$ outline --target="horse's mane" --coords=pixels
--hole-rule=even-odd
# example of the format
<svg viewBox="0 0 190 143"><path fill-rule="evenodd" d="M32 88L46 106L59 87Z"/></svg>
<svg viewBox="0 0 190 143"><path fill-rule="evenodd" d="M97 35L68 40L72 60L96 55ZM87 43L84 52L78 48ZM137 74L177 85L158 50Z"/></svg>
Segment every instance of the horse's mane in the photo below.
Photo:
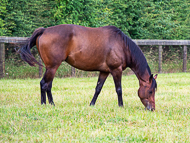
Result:
<svg viewBox="0 0 190 143"><path fill-rule="evenodd" d="M127 47L129 48L132 60L132 64L131 67L134 66L135 66L137 70L138 68L138 74L140 74L140 76L144 76L143 75L146 69L148 70L149 74L150 75L151 75L151 71L146 59L143 53L139 47L139 46L134 43L129 37L124 34L121 30L114 26L105 26L105 28L108 28L112 33L115 37L116 38L120 38L120 39L123 43L126 49ZM153 77L153 79L152 83L151 88L156 88L157 90L157 84L155 79Z"/></svg>
<svg viewBox="0 0 190 143"><path fill-rule="evenodd" d="M105 26L105 28L108 28L112 33L113 36L114 34L116 38L120 38L126 48L128 47L131 55L132 60L131 67L134 67L134 65L137 70L138 68L138 73L141 75L143 75L146 69L147 69L150 75L151 75L151 72L146 59L143 53L139 47L139 46L134 43L129 37L124 34L121 30L114 26Z"/></svg>

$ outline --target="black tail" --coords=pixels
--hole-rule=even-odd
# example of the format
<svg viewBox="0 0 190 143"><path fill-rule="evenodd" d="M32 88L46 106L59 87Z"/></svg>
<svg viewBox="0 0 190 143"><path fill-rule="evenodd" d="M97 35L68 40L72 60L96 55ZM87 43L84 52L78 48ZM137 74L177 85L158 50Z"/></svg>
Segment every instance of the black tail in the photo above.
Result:
<svg viewBox="0 0 190 143"><path fill-rule="evenodd" d="M36 40L38 36L42 35L45 29L46 28L39 28L35 30L30 38L28 38L27 43L26 45L21 48L17 51L20 55L22 59L23 60L27 62L30 66L35 66L35 64L38 64L40 66L44 66L38 62L31 53L30 50L32 47L36 45Z"/></svg>

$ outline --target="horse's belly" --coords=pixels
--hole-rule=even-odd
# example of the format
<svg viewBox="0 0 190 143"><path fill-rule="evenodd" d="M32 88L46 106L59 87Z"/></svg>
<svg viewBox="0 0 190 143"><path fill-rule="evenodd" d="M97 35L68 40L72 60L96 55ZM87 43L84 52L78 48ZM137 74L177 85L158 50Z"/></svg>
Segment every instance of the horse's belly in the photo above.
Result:
<svg viewBox="0 0 190 143"><path fill-rule="evenodd" d="M70 56L66 59L66 61L67 63L76 68L81 70L90 71L102 71L109 72L109 69L107 65L104 61L101 61L97 58L90 57L92 58L87 57L83 57L77 58L75 55L74 57Z"/></svg>

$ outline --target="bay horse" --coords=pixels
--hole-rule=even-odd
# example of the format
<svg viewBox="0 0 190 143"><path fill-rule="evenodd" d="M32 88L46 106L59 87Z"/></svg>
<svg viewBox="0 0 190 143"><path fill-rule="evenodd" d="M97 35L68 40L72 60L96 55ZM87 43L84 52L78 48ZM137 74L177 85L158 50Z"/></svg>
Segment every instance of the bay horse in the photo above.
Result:
<svg viewBox="0 0 190 143"><path fill-rule="evenodd" d="M99 76L95 92L90 105L94 105L100 93L104 83L110 72L113 77L114 82L116 91L118 98L118 105L123 106L122 92L121 81L122 75L122 71L129 67L136 75L139 81L138 95L146 110L147 109L153 111L155 110L155 89L157 88L157 84L155 79L157 78L157 73L154 78L149 67L146 59L144 55L138 46L118 28L114 26L106 26L97 28L93 28L76 25L68 24L63 24L46 28L40 28L36 29L23 47L18 50L22 59L27 62L31 66L35 66L35 64L41 65L33 56L30 51L31 48L36 45L40 56L43 61L45 65L46 70L44 75L40 83L41 91L41 104L46 104L46 92L50 104L55 105L53 99L51 91L53 78L58 68L64 60L65 61L72 66L81 70L90 71L100 71Z"/></svg>

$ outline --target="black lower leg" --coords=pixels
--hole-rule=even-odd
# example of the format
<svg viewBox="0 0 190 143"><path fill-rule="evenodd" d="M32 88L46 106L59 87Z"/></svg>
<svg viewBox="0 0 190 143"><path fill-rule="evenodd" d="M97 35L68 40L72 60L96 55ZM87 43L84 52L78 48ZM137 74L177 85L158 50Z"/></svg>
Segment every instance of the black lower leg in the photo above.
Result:
<svg viewBox="0 0 190 143"><path fill-rule="evenodd" d="M112 73L115 85L115 87L118 97L118 104L121 108L123 105L122 95L121 80L122 72L122 68L119 68L114 70L113 69Z"/></svg>
<svg viewBox="0 0 190 143"><path fill-rule="evenodd" d="M104 83L106 79L109 74L110 73L106 73L100 72L99 77L95 91L95 93L91 102L90 105L95 105L96 99L97 101L98 96L100 93Z"/></svg>
<svg viewBox="0 0 190 143"><path fill-rule="evenodd" d="M51 104L53 103L53 100L51 92L52 83L56 69L46 69L46 71L43 78L40 83L41 87L41 104L46 104L46 91L47 93L48 99Z"/></svg>
<svg viewBox="0 0 190 143"><path fill-rule="evenodd" d="M56 104L54 104L52 95L51 90L52 86L52 82L50 82L48 86L47 93L48 98L49 102L49 104L56 106L54 105Z"/></svg>
<svg viewBox="0 0 190 143"><path fill-rule="evenodd" d="M90 104L90 106L95 105L95 103L97 99L98 95L99 95L103 85L103 83L98 83L95 90L95 93L92 100Z"/></svg>
<svg viewBox="0 0 190 143"><path fill-rule="evenodd" d="M47 85L44 80L43 78L40 83L41 91L41 104L46 104L46 95Z"/></svg>
<svg viewBox="0 0 190 143"><path fill-rule="evenodd" d="M116 90L118 97L118 104L121 108L123 105L122 92L121 86L120 88L119 86Z"/></svg>

